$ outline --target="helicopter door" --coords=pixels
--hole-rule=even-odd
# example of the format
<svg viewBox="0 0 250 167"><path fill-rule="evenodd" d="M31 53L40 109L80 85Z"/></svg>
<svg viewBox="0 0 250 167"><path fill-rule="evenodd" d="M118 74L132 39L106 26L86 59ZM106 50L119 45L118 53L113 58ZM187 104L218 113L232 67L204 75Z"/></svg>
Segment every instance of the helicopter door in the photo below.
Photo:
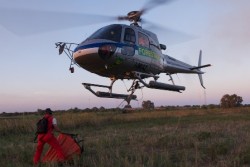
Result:
<svg viewBox="0 0 250 167"><path fill-rule="evenodd" d="M135 32L132 28L127 28L125 29L124 38L124 42L134 45L136 41Z"/></svg>
<svg viewBox="0 0 250 167"><path fill-rule="evenodd" d="M138 32L138 59L137 57L138 62L139 62L144 65L146 70L146 68L150 68L152 61L153 52L151 51L149 43L149 39L148 36L140 32ZM146 72L145 69L144 71Z"/></svg>
<svg viewBox="0 0 250 167"><path fill-rule="evenodd" d="M152 43L151 45L150 43L150 49L154 52L153 56L154 54L152 61L152 67L153 65L156 70L160 70L160 72L163 68L164 60L161 56L162 55L161 51L156 45Z"/></svg>
<svg viewBox="0 0 250 167"><path fill-rule="evenodd" d="M124 37L123 41L127 44L129 45L127 45L122 47L122 54L128 56L134 56L135 52L134 46L136 41L135 31L134 30L130 28L126 28L125 30Z"/></svg>
<svg viewBox="0 0 250 167"><path fill-rule="evenodd" d="M144 48L149 48L149 40L147 36L139 32L138 33L138 42L139 46L146 47Z"/></svg>

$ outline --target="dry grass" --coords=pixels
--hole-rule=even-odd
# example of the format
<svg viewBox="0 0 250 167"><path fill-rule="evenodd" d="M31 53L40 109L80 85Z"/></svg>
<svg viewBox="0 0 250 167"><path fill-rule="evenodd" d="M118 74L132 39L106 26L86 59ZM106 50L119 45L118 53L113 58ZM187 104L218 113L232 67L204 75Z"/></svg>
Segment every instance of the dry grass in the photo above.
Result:
<svg viewBox="0 0 250 167"><path fill-rule="evenodd" d="M55 113L61 128L68 132L77 133L84 137L85 141L84 145L85 149L83 156L78 160L85 166L93 167L108 166L118 166L131 167L146 166L150 167L155 166L198 166L217 167L240 166L250 166L250 108L237 108L233 109L193 110L159 111L137 111L130 113L124 114L120 112L108 112L86 113L81 112L75 113ZM33 136L35 123L39 116L31 115L12 118L0 118L0 132L1 136L0 143L0 166L8 166L23 167L32 166L32 160L35 144L30 142Z"/></svg>

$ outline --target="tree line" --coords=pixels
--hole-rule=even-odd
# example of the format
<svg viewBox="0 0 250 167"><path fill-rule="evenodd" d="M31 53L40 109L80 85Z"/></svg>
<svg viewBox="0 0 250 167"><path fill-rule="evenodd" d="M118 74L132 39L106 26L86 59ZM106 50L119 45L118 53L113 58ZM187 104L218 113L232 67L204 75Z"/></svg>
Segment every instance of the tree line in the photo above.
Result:
<svg viewBox="0 0 250 167"><path fill-rule="evenodd" d="M227 94L223 95L220 101L220 104L199 105L190 105L178 106L180 105L173 106L175 105L169 106L161 106L156 108L161 109L170 110L183 109L187 109L185 108L192 109L197 109L204 108L202 109L224 108L228 108L244 106L246 107L250 107L250 104L246 104L244 105L242 104L243 100L244 99L240 96L239 96L236 94L228 95L230 94ZM110 108L108 109L103 107L97 108L97 107L81 109L80 109L76 107L66 110L60 110L54 111L59 113L64 112L94 112L119 111L123 111L123 109L119 108ZM38 109L37 111L31 112L22 112L8 113L6 112L0 113L0 116L15 116L22 115L37 114L41 115L45 112L44 111L43 109ZM153 102L149 100L147 100L142 102L142 107L141 109L149 109L150 110L155 109L155 106ZM136 109L136 110L140 110L140 109Z"/></svg>

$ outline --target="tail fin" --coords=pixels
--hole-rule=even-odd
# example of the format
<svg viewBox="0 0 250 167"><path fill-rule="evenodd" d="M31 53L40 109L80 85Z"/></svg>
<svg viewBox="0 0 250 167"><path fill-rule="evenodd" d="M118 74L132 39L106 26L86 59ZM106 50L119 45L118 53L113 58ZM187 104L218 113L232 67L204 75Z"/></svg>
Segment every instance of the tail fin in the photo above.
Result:
<svg viewBox="0 0 250 167"><path fill-rule="evenodd" d="M202 50L200 50L199 56L198 67L201 66L202 56Z"/></svg>
<svg viewBox="0 0 250 167"><path fill-rule="evenodd" d="M211 64L201 65L202 57L202 50L200 50L198 64L198 66L190 68L190 70L199 70L199 72L201 68L203 68L211 66Z"/></svg>
<svg viewBox="0 0 250 167"><path fill-rule="evenodd" d="M201 67L202 55L202 50L200 50L198 63L198 67ZM200 82L201 86L205 89L206 89L203 84L203 81L202 74L199 73L198 75ZM199 71L201 70L199 69L198 69Z"/></svg>
<svg viewBox="0 0 250 167"><path fill-rule="evenodd" d="M203 72L199 69L211 66L211 64L201 65L202 57L202 51L201 49L199 55L198 66L197 67L193 67L189 69L192 70L197 70L196 73L198 74L201 86L205 89L204 85L203 84L202 74L205 72Z"/></svg>

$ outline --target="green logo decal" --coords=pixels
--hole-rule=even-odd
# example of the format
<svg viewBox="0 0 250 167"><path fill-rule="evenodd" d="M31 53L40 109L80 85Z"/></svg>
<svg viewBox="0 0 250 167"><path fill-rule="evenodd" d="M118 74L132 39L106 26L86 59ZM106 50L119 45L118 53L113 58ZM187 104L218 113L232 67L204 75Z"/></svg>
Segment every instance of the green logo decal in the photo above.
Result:
<svg viewBox="0 0 250 167"><path fill-rule="evenodd" d="M115 61L114 65L118 65L122 63L123 61L123 59L119 57L117 57Z"/></svg>
<svg viewBox="0 0 250 167"><path fill-rule="evenodd" d="M157 60L161 59L159 58L161 57L154 52L146 48L140 47L138 49L138 54L144 56L152 58Z"/></svg>

